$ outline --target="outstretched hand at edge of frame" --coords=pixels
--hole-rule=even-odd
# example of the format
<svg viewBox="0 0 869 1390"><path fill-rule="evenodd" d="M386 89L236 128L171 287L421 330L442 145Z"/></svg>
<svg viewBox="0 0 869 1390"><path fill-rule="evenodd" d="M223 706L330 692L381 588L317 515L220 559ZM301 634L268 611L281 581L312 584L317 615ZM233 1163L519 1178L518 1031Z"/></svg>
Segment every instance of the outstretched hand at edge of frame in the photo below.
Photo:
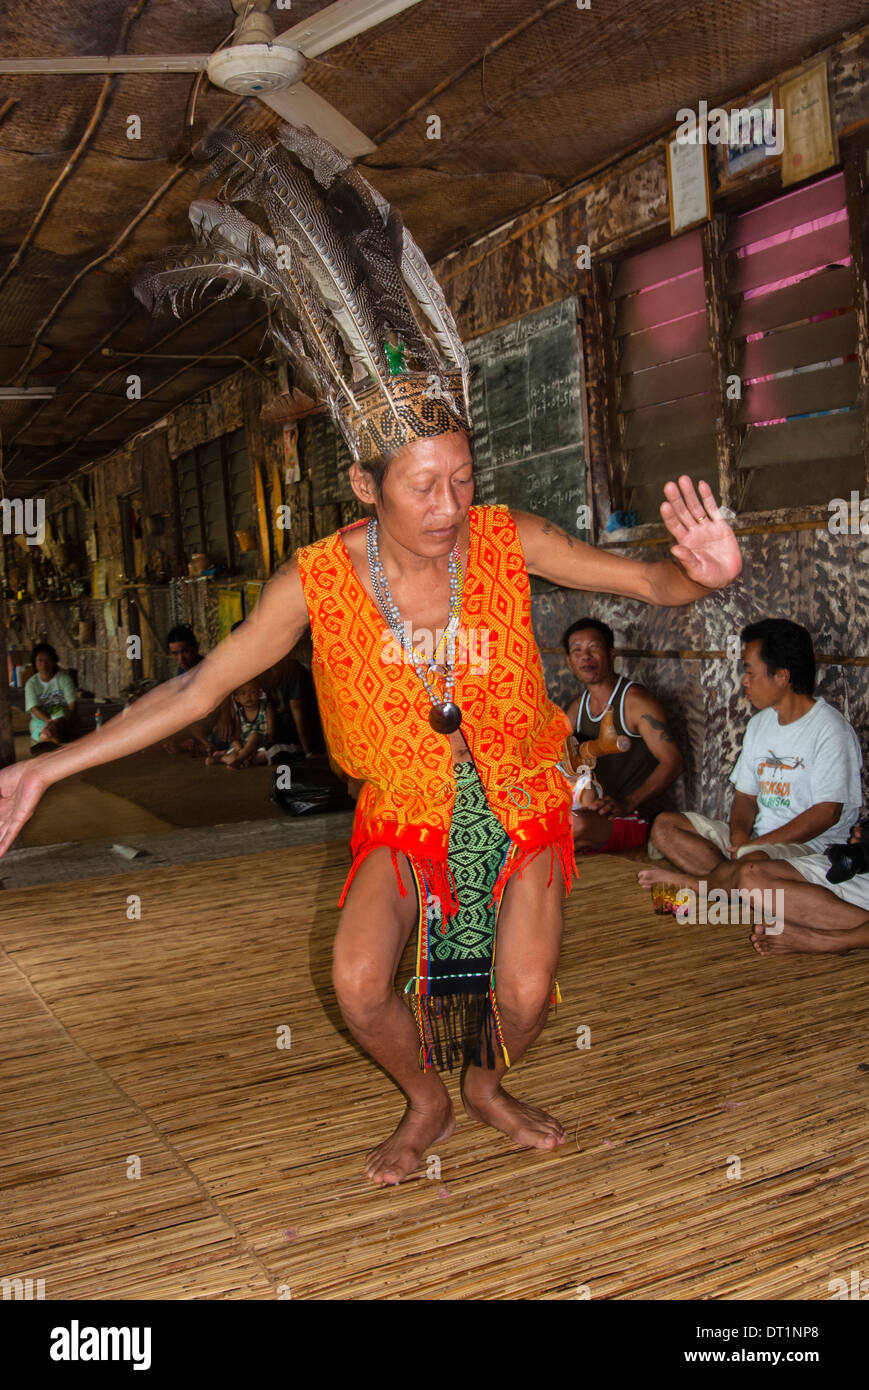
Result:
<svg viewBox="0 0 869 1390"><path fill-rule="evenodd" d="M5 854L26 822L32 815L46 788L43 780L39 775L38 764L33 762L16 762L0 771L0 859Z"/></svg>

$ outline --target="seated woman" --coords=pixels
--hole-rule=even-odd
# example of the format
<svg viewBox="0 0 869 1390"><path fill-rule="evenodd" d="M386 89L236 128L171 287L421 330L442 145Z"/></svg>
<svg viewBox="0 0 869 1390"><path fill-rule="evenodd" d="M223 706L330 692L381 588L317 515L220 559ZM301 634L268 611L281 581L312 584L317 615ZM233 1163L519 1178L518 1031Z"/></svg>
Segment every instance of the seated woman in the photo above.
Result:
<svg viewBox="0 0 869 1390"><path fill-rule="evenodd" d="M33 649L30 657L36 673L25 684L25 708L29 718L29 728L32 741L31 754L35 755L78 737L81 732L76 706L76 692L74 683L69 673L60 669L56 650L49 643L37 643Z"/></svg>

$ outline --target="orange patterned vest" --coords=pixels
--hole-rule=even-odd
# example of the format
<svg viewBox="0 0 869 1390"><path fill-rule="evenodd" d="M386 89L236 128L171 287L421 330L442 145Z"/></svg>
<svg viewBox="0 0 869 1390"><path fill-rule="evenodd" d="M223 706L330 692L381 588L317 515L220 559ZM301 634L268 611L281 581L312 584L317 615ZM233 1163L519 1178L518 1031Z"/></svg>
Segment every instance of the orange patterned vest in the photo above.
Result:
<svg viewBox="0 0 869 1390"><path fill-rule="evenodd" d="M348 776L365 782L358 801L351 844L353 863L340 903L365 855L381 844L404 852L416 866L424 868L446 916L458 909L447 861L448 837L455 796L451 742L429 726L430 699L412 665L397 659L387 622L361 584L338 531L296 553L312 628L314 677L323 726L332 759ZM470 749L488 801L515 846L492 894L497 902L510 875L547 847L559 859L567 890L575 865L570 811L571 787L555 766L570 728L565 715L547 697L540 656L532 629L529 580L515 523L505 506L479 506L469 510L470 542L460 621L470 640L458 645L453 698L462 712L461 730ZM482 658L488 633L488 661Z"/></svg>

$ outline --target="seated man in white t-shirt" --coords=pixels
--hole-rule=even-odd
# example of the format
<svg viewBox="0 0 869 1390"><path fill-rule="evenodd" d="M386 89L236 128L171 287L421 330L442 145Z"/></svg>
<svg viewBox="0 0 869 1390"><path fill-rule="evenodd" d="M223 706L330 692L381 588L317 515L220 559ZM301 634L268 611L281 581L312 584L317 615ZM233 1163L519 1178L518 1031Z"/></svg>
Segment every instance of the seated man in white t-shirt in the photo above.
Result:
<svg viewBox="0 0 869 1390"><path fill-rule="evenodd" d="M742 632L745 693L758 712L749 720L739 758L730 779L735 788L729 822L713 820L698 813L664 813L654 821L648 853L653 857L665 857L682 872L660 869L642 870L638 880L646 887L658 881L674 882L697 890L700 881L725 890L737 885L737 859L793 860L823 852L829 844L845 842L860 812L862 757L857 736L848 721L821 697L814 698L815 662L810 634L801 626L784 619L767 619L747 626Z"/></svg>

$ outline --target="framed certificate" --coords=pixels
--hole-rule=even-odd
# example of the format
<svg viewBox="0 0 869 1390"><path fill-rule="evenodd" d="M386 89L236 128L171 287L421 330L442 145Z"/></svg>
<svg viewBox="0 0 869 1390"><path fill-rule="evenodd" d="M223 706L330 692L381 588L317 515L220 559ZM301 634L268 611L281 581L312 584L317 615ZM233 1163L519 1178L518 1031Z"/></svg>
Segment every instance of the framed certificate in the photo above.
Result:
<svg viewBox="0 0 869 1390"><path fill-rule="evenodd" d="M785 186L806 179L838 162L838 145L831 118L826 58L802 70L779 85L779 100L783 112L784 142L782 161L782 182Z"/></svg>
<svg viewBox="0 0 869 1390"><path fill-rule="evenodd" d="M668 144L667 153L668 187L671 236L709 219L711 215L711 203L706 142L696 136L691 140L674 140Z"/></svg>

